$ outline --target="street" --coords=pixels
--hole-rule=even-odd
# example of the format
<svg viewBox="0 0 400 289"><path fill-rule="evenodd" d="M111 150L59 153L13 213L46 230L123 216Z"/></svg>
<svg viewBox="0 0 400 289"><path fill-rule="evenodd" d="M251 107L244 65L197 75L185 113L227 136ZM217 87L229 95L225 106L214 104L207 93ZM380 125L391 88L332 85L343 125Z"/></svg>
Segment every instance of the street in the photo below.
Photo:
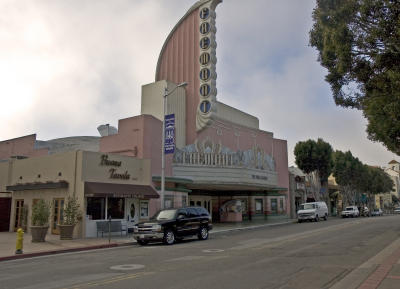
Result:
<svg viewBox="0 0 400 289"><path fill-rule="evenodd" d="M80 288L202 288L304 288L308 289L319 288L355 288L377 268L378 261L390 253L390 248L399 249L400 230L400 216L385 216L381 217L345 219L331 218L327 221L299 223L256 229L213 234L208 241L186 240L171 246L152 244L142 247L138 245L108 249L65 254L2 262L0 264L0 288L30 288ZM400 279L384 279L381 288L400 288ZM400 265L396 264L392 269L400 275Z"/></svg>

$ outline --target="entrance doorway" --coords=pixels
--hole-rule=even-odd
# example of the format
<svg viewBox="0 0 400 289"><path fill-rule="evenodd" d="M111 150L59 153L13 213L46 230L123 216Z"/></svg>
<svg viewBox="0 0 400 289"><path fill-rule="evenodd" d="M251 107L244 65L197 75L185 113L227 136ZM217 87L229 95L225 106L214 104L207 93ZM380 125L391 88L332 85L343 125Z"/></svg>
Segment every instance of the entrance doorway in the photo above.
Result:
<svg viewBox="0 0 400 289"><path fill-rule="evenodd" d="M52 234L60 235L59 229L57 225L61 223L62 223L63 219L64 201L64 199L62 198L58 198L53 200L53 209L54 207L53 214L52 231L51 229Z"/></svg>
<svg viewBox="0 0 400 289"><path fill-rule="evenodd" d="M17 231L19 227L20 228L22 227L23 217L23 212L24 200L17 200L19 199L15 200L15 216L14 227L14 231Z"/></svg>
<svg viewBox="0 0 400 289"><path fill-rule="evenodd" d="M0 197L0 232L7 231L9 231L10 222L11 202L11 198L6 198Z"/></svg>
<svg viewBox="0 0 400 289"><path fill-rule="evenodd" d="M126 214L127 228L128 232L133 230L133 226L137 223L139 222L139 213L140 215L139 208L139 200L137 199L131 198L127 198L126 201Z"/></svg>

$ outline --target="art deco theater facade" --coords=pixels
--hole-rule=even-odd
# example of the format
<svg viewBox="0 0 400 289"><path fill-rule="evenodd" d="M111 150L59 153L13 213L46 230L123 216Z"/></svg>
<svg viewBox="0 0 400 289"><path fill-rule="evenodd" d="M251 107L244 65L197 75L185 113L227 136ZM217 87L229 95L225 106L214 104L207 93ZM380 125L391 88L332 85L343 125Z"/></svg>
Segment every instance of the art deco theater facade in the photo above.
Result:
<svg viewBox="0 0 400 289"><path fill-rule="evenodd" d="M161 180L161 148L162 122L164 111L163 95L168 91L166 114L175 114L175 153L166 155L164 208L190 205L200 205L209 210L215 222L238 222L248 219L263 219L269 216L286 216L291 209L288 194L289 182L287 156L287 141L273 138L273 133L259 129L259 122L256 117L217 101L216 74L216 7L222 0L203 0L195 3L179 21L170 33L161 50L156 69L155 82L142 87L141 115L120 120L117 133L94 138L99 145L91 150L99 153L98 158L105 154L112 160L117 154L129 159L120 159L125 164L131 164L130 159L138 162L148 158L149 166L135 165L142 176L151 176L151 180L140 179L140 185L153 187L160 192ZM160 200L153 193L141 194L139 185L119 197L123 199L123 212L120 217L122 222L135 222L152 215L161 207ZM104 203L115 202L109 199L114 188L108 187L110 195L98 186L86 184L84 178L79 179L83 182L79 191L82 206L85 210L87 220L95 221L88 213L88 204L98 204L103 207L102 201L90 198L106 198ZM6 159L13 155L21 155L38 159L52 157L47 150L40 154L31 148L31 154L20 146L19 151L5 150L5 145L22 140L16 139L0 142L0 158ZM140 215L128 217L132 205L139 211L142 200L148 200L149 213L144 217ZM19 201L23 199L24 191L10 191L19 188L16 183L0 184L0 191L17 194ZM16 199L12 199L10 230L15 227L16 213ZM113 184L135 184L134 180L112 179ZM91 175L93 180L100 178L102 183L108 182L106 177L96 178L93 173L78 172L83 175ZM57 199L64 198L73 191L66 189L64 193L57 192ZM81 166L81 170L95 166L95 162L90 166ZM187 83L187 87L176 87L183 82ZM52 192L45 197L52 201ZM105 219L107 213L99 215ZM13 159L11 162L25 161ZM16 176L23 173L14 172ZM97 188L103 191L96 193Z"/></svg>

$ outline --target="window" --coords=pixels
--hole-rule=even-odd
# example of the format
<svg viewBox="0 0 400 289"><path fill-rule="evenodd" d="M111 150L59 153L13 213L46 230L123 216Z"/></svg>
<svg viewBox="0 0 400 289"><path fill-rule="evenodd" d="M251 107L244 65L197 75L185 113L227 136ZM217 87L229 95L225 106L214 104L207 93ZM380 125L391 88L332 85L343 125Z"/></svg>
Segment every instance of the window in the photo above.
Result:
<svg viewBox="0 0 400 289"><path fill-rule="evenodd" d="M248 213L248 204L247 199L241 199L240 202L241 200L242 208L242 213L243 215L247 215Z"/></svg>
<svg viewBox="0 0 400 289"><path fill-rule="evenodd" d="M107 211L107 218L110 218L110 215L112 219L123 219L124 217L124 209L125 199L123 198L108 198Z"/></svg>
<svg viewBox="0 0 400 289"><path fill-rule="evenodd" d="M280 200L280 209L283 210L284 208L284 200L282 197Z"/></svg>
<svg viewBox="0 0 400 289"><path fill-rule="evenodd" d="M196 208L198 215L203 216L209 216L209 214L207 210L205 208L199 207L200 208Z"/></svg>
<svg viewBox="0 0 400 289"><path fill-rule="evenodd" d="M89 217L89 219L94 220L98 220L105 219L105 198L95 197L88 197L87 200L86 213Z"/></svg>
<svg viewBox="0 0 400 289"><path fill-rule="evenodd" d="M196 209L194 208L187 208L188 216L190 218L198 217L199 214L198 213Z"/></svg>
<svg viewBox="0 0 400 289"><path fill-rule="evenodd" d="M181 214L184 218L187 218L187 213L186 209L179 209L177 213L177 216L178 218Z"/></svg>
<svg viewBox="0 0 400 289"><path fill-rule="evenodd" d="M140 201L140 218L148 218L149 213L148 206L148 201Z"/></svg>
<svg viewBox="0 0 400 289"><path fill-rule="evenodd" d="M187 205L187 196L182 196L182 207L186 207Z"/></svg>
<svg viewBox="0 0 400 289"><path fill-rule="evenodd" d="M263 200L261 199L255 199L255 212L258 214L262 214L263 212Z"/></svg>
<svg viewBox="0 0 400 289"><path fill-rule="evenodd" d="M164 199L164 208L166 209L170 209L174 207L174 196L172 195L166 195Z"/></svg>
<svg viewBox="0 0 400 289"><path fill-rule="evenodd" d="M274 198L272 199L271 200L271 211L273 214L277 214L277 200L278 199Z"/></svg>

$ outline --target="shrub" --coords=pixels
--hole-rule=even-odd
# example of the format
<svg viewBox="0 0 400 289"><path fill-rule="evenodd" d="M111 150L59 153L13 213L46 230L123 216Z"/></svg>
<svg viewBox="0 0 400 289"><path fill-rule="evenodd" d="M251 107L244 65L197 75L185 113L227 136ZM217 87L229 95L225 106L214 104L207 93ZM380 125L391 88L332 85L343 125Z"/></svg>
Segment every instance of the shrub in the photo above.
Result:
<svg viewBox="0 0 400 289"><path fill-rule="evenodd" d="M32 226L43 226L48 225L49 218L50 214L50 207L49 203L45 202L45 201L41 199L33 205L32 210Z"/></svg>
<svg viewBox="0 0 400 289"><path fill-rule="evenodd" d="M67 225L74 225L81 219L82 215L81 211L79 209L80 206L76 197L68 196L67 201L64 206L64 216L62 224Z"/></svg>

